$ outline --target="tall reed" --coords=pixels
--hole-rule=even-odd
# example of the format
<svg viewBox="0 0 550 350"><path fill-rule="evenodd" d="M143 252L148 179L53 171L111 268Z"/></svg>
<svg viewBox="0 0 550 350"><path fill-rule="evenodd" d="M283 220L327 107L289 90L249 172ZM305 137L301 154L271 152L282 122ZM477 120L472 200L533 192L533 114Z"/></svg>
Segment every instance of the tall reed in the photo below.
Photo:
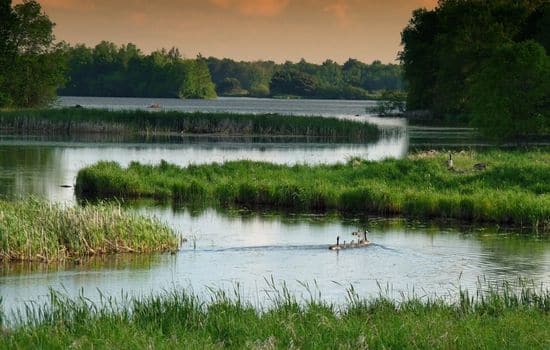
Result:
<svg viewBox="0 0 550 350"><path fill-rule="evenodd" d="M371 124L334 118L299 116L293 116L270 114L201 113L167 111L126 110L117 111L98 109L70 108L61 109L43 109L0 111L0 130L31 133L74 133L79 132L120 133L124 132L154 135L170 133L187 134L251 135L313 136L375 141L378 137L378 128Z"/></svg>
<svg viewBox="0 0 550 350"><path fill-rule="evenodd" d="M119 206L112 204L91 205L83 207L62 206L33 198L11 202L0 200L0 262L13 261L37 261L50 262L92 255L127 253L160 252L178 249L178 239L172 230L157 220L140 216L124 211Z"/></svg>

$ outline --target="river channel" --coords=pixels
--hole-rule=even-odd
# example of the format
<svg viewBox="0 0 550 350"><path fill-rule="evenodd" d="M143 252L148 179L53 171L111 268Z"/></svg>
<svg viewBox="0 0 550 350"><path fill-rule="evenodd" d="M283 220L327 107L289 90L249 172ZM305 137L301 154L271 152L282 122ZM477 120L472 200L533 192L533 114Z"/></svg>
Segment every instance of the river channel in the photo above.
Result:
<svg viewBox="0 0 550 350"><path fill-rule="evenodd" d="M375 297L382 291L397 299L404 293L425 296L454 294L459 287L474 289L480 280L489 282L514 281L523 278L539 283L550 282L550 239L544 237L491 227L469 227L451 223L440 223L368 217L343 217L336 214L317 215L229 210L176 208L142 203L130 209L160 218L189 240L176 255L124 256L91 259L79 265L70 264L50 266L38 264L20 264L0 265L0 294L6 309L13 310L27 302L45 300L50 287L73 296L83 294L96 301L101 293L118 296L122 293L141 295L185 288L200 295L208 295L211 289L239 290L246 299L259 305L267 304L273 295L272 279L279 288L283 283L297 296L307 298L311 292L330 302L344 303L350 286L362 297ZM344 162L354 156L374 160L405 157L413 148L479 146L468 130L408 128L402 120L382 121L385 131L377 142L359 144L308 139L216 138L128 139L113 137L84 136L41 137L0 135L0 196L11 198L32 195L74 206L74 191L71 187L80 168L101 160L115 161L125 165L132 161L155 164L162 159L181 165L220 162L243 159L258 160L287 164L311 164ZM142 108L152 102L160 103L168 109L188 110L327 115L377 121L364 113L367 101L296 101L233 99L199 101L124 99L63 98L59 104L109 108ZM351 231L368 228L373 245L365 249L335 252L326 248L339 235L351 241Z"/></svg>

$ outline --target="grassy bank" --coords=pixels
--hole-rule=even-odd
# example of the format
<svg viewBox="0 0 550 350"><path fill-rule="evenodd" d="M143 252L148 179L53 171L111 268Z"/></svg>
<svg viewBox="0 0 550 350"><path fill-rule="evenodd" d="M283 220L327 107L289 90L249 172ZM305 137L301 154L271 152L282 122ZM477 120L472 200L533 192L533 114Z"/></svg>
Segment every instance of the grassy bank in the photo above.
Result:
<svg viewBox="0 0 550 350"><path fill-rule="evenodd" d="M493 151L479 154L467 152L456 153L454 157L455 171L448 170L446 164L447 154L429 152L411 156L407 159L372 162L354 159L345 164L310 166L303 165L287 166L245 161L187 167L183 168L163 162L155 166L132 163L126 170L115 163L103 162L81 170L78 174L76 192L82 198L134 198L145 197L182 202L199 202L229 206L245 206L250 208L263 206L300 211L318 211L335 210L390 215L453 218L476 222L493 222L537 227L546 230L550 229L550 153L541 151L517 152ZM475 171L472 166L480 161L487 164L487 170Z"/></svg>
<svg viewBox="0 0 550 350"><path fill-rule="evenodd" d="M198 298L183 292L173 292L162 296L128 300L119 303L108 301L96 306L84 299L72 300L53 293L50 306L31 305L23 314L24 320L14 327L4 328L0 343L0 349L34 348L155 349L217 349L221 348L238 349L432 349L548 349L550 345L548 330L550 326L550 293L526 288L518 293L505 289L472 298L462 292L457 303L450 304L437 299L413 298L399 304L384 297L368 301L362 300L352 294L343 308L315 300L301 304L288 294L278 297L272 307L261 311L236 297L229 297L224 293L216 293L211 302L203 303Z"/></svg>
<svg viewBox="0 0 550 350"><path fill-rule="evenodd" d="M374 125L332 118L278 115L274 114L256 115L233 114L229 113L192 113L161 111L129 110L123 111L98 110L79 108L65 108L61 109L0 111L0 130L30 133L73 133L82 132L91 133L95 132L106 133L136 133L153 135L170 133L193 134L248 135L313 136L339 138L346 138L358 140L376 140L378 136L378 128Z"/></svg>
<svg viewBox="0 0 550 350"><path fill-rule="evenodd" d="M123 253L138 253L168 251L178 249L178 239L172 230L155 220L124 212L119 206L106 204L82 207L65 207L39 200L30 199L12 202L0 201L0 262L19 261L35 261L52 262L92 255Z"/></svg>

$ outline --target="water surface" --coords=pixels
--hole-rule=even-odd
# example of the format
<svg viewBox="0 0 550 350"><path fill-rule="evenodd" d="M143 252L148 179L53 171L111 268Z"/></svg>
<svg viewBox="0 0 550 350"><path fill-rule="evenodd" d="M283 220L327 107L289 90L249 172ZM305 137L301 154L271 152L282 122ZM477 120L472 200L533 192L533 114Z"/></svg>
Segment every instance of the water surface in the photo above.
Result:
<svg viewBox="0 0 550 350"><path fill-rule="evenodd" d="M381 287L391 286L391 296L399 298L401 292L425 295L454 293L459 286L474 288L480 277L492 282L517 280L519 276L542 283L550 282L550 242L545 238L513 232L501 233L496 228L480 229L434 225L424 222L352 219L335 216L256 214L241 212L220 212L214 209L198 211L149 205L132 207L145 214L159 217L190 240L177 255L123 256L94 259L81 265L67 264L63 265L17 264L0 266L0 295L9 310L28 301L44 301L49 288L64 289L69 295L76 296L81 292L96 301L100 291L110 295L158 293L171 288L187 288L203 295L208 294L208 287L230 289L238 285L246 299L259 304L269 301L270 287L265 281L272 278L279 285L284 282L296 295L308 295L302 282L321 292L324 299L339 303L344 302L350 285L363 297L376 296ZM325 140L292 138L128 138L115 135L16 136L0 135L0 195L11 198L31 194L53 201L74 203L74 180L79 169L101 160L116 161L125 166L132 160L155 165L162 159L182 166L243 159L267 161L282 164L311 164L344 162L354 156L374 160L405 157L412 148L478 147L483 144L467 129L437 128L408 128L403 120L374 118L364 113L367 101L336 101L229 99L209 101L145 99L62 98L60 104L117 109L142 108L155 101L167 109L190 111L225 111L241 113L274 113L333 116L357 119L382 125L385 132L376 143L329 142ZM368 228L373 245L365 249L333 252L326 248L339 233L346 240L354 239L349 233L359 228Z"/></svg>
<svg viewBox="0 0 550 350"><path fill-rule="evenodd" d="M389 296L399 299L401 292L423 296L442 296L455 295L458 287L475 289L479 278L494 282L506 280L515 282L520 276L541 283L550 281L550 243L547 239L521 235L513 232L499 233L494 230L484 230L414 223L402 220L358 219L346 219L335 216L259 214L243 212L221 212L211 209L196 211L149 206L136 210L161 218L187 237L188 241L177 255L123 256L93 260L82 265L46 266L33 264L13 265L0 273L0 286L5 304L11 307L23 305L26 301L45 300L49 288L63 290L73 297L81 293L96 301L99 296L98 290L113 296L120 296L122 291L131 295L146 295L167 290L186 288L204 297L209 295L208 288L230 290L238 287L243 297L257 305L266 305L272 292L266 280L272 280L280 287L284 281L292 293L300 297L308 297L308 291L302 284L309 283L311 291L320 292L323 299L340 304L345 303L347 290L352 285L361 297L373 297L389 286ZM337 235L348 241L352 239L351 232L366 227L370 229L369 238L374 244L367 248L335 252L327 249Z"/></svg>

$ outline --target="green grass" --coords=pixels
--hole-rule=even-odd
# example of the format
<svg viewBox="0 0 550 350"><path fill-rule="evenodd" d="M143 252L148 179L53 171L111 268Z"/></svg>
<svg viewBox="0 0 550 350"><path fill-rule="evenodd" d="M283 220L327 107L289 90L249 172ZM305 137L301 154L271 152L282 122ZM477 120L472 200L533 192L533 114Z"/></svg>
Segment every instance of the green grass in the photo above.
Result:
<svg viewBox="0 0 550 350"><path fill-rule="evenodd" d="M152 198L187 203L206 203L210 205L277 208L304 212L337 210L347 213L367 213L383 215L401 215L426 218L449 218L475 222L493 222L550 230L550 153L542 151L510 152L493 151L483 153L461 152L454 155L455 171L447 170L445 153L428 153L412 155L407 159L372 162L353 159L346 164L309 166L305 165L287 166L259 162L241 161L181 168L163 161L155 166L132 163L127 169L110 162L101 162L81 170L78 175L76 190L79 198ZM483 171L473 171L473 164L484 161L488 168Z"/></svg>
<svg viewBox="0 0 550 350"><path fill-rule="evenodd" d="M118 206L112 204L92 205L81 207L66 207L35 199L27 199L13 202L0 200L0 262L21 261L32 261L53 262L93 255L124 253L137 253L170 251L178 249L178 239L171 229L156 220L125 212Z"/></svg>
<svg viewBox="0 0 550 350"><path fill-rule="evenodd" d="M0 349L70 348L81 349L140 349L144 348L165 349L183 348L188 349L399 349L548 349L550 345L550 293L541 289L524 288L518 292L506 287L472 297L461 291L456 302L450 303L437 298L430 299L413 297L399 303L382 296L371 300L362 300L352 292L343 307L316 300L299 302L284 289L275 300L274 305L260 310L235 296L216 291L209 302L202 302L198 297L179 291L168 292L161 296L127 299L118 302L108 299L95 305L84 298L74 300L52 292L50 306L29 305L20 315L17 322L1 329Z"/></svg>
<svg viewBox="0 0 550 350"><path fill-rule="evenodd" d="M83 132L90 133L94 132L107 133L135 133L152 135L171 133L196 134L294 136L305 136L335 138L343 138L374 141L378 138L378 127L370 124L333 118L297 116L288 116L273 114L256 115L252 114L208 113L188 113L180 112L136 110L114 111L98 109L70 108L61 109L44 109L0 111L0 130L31 133L68 133Z"/></svg>

